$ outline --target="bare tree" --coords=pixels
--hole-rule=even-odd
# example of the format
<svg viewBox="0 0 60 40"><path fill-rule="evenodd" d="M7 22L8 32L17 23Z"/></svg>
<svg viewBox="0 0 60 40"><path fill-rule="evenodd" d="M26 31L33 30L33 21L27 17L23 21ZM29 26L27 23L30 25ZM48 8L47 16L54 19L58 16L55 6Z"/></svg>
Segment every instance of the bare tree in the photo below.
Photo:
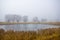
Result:
<svg viewBox="0 0 60 40"><path fill-rule="evenodd" d="M6 15L5 18L6 22L20 22L21 20L21 16L17 15ZM6 29L9 30L7 29L16 30L18 29L19 31L20 27L21 29L20 24L15 24L17 25L6 25Z"/></svg>
<svg viewBox="0 0 60 40"><path fill-rule="evenodd" d="M33 28L34 26L33 30L37 30L38 26L38 24L33 24ZM39 21L38 17L34 17L33 20L33 22L39 22Z"/></svg>
<svg viewBox="0 0 60 40"><path fill-rule="evenodd" d="M21 16L17 15L14 15L16 23L17 22L21 22ZM16 26L15 29L19 31L21 29L21 25L19 24L14 25Z"/></svg>
<svg viewBox="0 0 60 40"><path fill-rule="evenodd" d="M5 17L5 21L8 22L12 22L12 15L6 15ZM11 25L6 25L5 29L6 27L6 30L12 29Z"/></svg>
<svg viewBox="0 0 60 40"><path fill-rule="evenodd" d="M28 16L23 16L23 22L27 22L28 20Z"/></svg>
<svg viewBox="0 0 60 40"><path fill-rule="evenodd" d="M14 15L11 15L11 22L15 22L15 18Z"/></svg>
<svg viewBox="0 0 60 40"><path fill-rule="evenodd" d="M28 16L23 16L23 22L27 22L28 20ZM27 28L28 24L23 24L24 30L28 31L27 30Z"/></svg>
<svg viewBox="0 0 60 40"><path fill-rule="evenodd" d="M5 17L5 21L8 22L12 21L11 20L10 15L6 15Z"/></svg>
<svg viewBox="0 0 60 40"><path fill-rule="evenodd" d="M33 20L33 22L39 22L39 21L38 17L34 17Z"/></svg>
<svg viewBox="0 0 60 40"><path fill-rule="evenodd" d="M6 22L15 22L15 20L14 15L6 15L5 18Z"/></svg>
<svg viewBox="0 0 60 40"><path fill-rule="evenodd" d="M16 17L16 21L19 22L21 21L21 16L17 15Z"/></svg>

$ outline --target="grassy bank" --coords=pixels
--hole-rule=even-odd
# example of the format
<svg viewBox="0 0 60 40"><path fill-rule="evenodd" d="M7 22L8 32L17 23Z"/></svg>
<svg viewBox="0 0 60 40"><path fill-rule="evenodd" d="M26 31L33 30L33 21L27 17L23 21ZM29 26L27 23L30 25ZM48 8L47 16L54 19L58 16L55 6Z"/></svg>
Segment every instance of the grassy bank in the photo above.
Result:
<svg viewBox="0 0 60 40"><path fill-rule="evenodd" d="M27 32L21 31L15 31L15 32L11 30L5 32L3 29L0 29L0 40L60 40L60 28L49 28L51 29L38 30L38 32L32 31L25 31Z"/></svg>

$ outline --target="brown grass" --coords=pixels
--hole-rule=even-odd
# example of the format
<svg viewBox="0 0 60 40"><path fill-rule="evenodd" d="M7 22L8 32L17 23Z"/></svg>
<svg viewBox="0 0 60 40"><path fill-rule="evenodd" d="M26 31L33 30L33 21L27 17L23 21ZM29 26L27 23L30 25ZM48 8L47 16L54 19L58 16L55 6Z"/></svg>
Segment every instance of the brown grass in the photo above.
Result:
<svg viewBox="0 0 60 40"><path fill-rule="evenodd" d="M0 40L60 40L60 28L49 28L51 29L38 30L38 32L32 31L15 31L15 32L11 30L5 32L3 29L0 29Z"/></svg>

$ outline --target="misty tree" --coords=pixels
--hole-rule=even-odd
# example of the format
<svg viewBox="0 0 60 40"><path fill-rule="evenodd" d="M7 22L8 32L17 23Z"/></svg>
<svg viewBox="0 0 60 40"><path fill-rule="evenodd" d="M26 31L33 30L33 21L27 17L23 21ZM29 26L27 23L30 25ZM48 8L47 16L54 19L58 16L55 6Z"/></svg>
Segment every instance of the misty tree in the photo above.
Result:
<svg viewBox="0 0 60 40"><path fill-rule="evenodd" d="M17 15L15 17L16 22L20 22L21 20L21 16Z"/></svg>
<svg viewBox="0 0 60 40"><path fill-rule="evenodd" d="M11 15L7 15L6 14L5 19L6 22L10 22L11 21L10 16Z"/></svg>
<svg viewBox="0 0 60 40"><path fill-rule="evenodd" d="M20 22L21 20L21 16L19 15L13 15L13 18L14 22ZM19 31L21 29L21 25L20 24L16 24L15 26L14 24L14 30Z"/></svg>
<svg viewBox="0 0 60 40"><path fill-rule="evenodd" d="M6 15L5 18L6 23L7 22L11 22L12 20L12 15ZM6 25L5 29L8 30L12 29L11 28L11 25Z"/></svg>
<svg viewBox="0 0 60 40"><path fill-rule="evenodd" d="M6 15L5 17L5 21L8 22L17 22L21 21L21 16L17 15ZM18 29L19 31L20 27L20 24L15 24L17 25L6 25L6 27L4 27L8 30L10 29L13 30L17 30Z"/></svg>
<svg viewBox="0 0 60 40"><path fill-rule="evenodd" d="M23 16L23 22L28 22L28 16ZM27 28L28 24L23 24L24 29L27 30Z"/></svg>
<svg viewBox="0 0 60 40"><path fill-rule="evenodd" d="M34 17L33 20L33 22L39 22L39 21L38 17Z"/></svg>
<svg viewBox="0 0 60 40"><path fill-rule="evenodd" d="M15 22L15 16L13 15L11 15L11 22Z"/></svg>
<svg viewBox="0 0 60 40"><path fill-rule="evenodd" d="M5 18L6 22L15 22L15 20L14 15L6 15Z"/></svg>
<svg viewBox="0 0 60 40"><path fill-rule="evenodd" d="M33 22L39 22L39 21L38 17L34 17L33 20ZM35 30L37 29L39 24L33 24L34 28L32 29Z"/></svg>
<svg viewBox="0 0 60 40"><path fill-rule="evenodd" d="M23 22L27 22L28 20L28 16L23 16Z"/></svg>

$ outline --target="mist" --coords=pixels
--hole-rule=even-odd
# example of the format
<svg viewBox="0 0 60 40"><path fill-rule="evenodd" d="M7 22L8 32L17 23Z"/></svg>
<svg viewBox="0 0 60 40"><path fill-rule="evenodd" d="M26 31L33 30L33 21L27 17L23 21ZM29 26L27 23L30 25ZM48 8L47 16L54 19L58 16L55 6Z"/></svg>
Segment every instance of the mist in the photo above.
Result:
<svg viewBox="0 0 60 40"><path fill-rule="evenodd" d="M59 13L60 15L60 6L59 8L60 4L59 2L60 2L59 0L0 0L0 21L4 21L6 19L4 19L6 14L15 14L23 16L25 15L29 16L29 20L32 20L33 17L37 16L39 19L40 20L43 18L47 19L49 21L53 21L60 20L59 16L60 17Z"/></svg>

